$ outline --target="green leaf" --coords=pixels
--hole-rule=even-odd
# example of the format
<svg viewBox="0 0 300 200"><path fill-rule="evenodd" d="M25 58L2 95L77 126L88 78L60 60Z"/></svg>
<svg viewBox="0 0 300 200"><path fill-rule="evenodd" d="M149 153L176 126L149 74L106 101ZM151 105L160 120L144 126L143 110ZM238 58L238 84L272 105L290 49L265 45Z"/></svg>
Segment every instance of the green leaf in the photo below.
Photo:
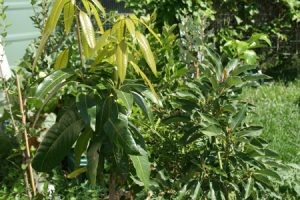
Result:
<svg viewBox="0 0 300 200"><path fill-rule="evenodd" d="M211 136L215 136L222 135L223 134L222 129L221 129L216 126L212 125L206 128L207 129L202 129L201 132L205 135L211 137Z"/></svg>
<svg viewBox="0 0 300 200"><path fill-rule="evenodd" d="M187 188L187 184L185 184L181 190L180 189L179 194L177 198L175 199L178 200L182 200L186 199L185 196L186 198Z"/></svg>
<svg viewBox="0 0 300 200"><path fill-rule="evenodd" d="M94 50L90 48L90 47L86 39L86 37L82 37L81 39L82 39L81 41L84 55L86 59L89 59L93 56ZM83 35L82 32L81 35Z"/></svg>
<svg viewBox="0 0 300 200"><path fill-rule="evenodd" d="M91 121L91 117L94 118L96 118L95 115L90 116L89 113L89 109L96 106L96 100L94 96L94 95L85 94L81 93L76 98L76 104L80 115L83 119L87 125L90 125Z"/></svg>
<svg viewBox="0 0 300 200"><path fill-rule="evenodd" d="M223 72L222 67L223 69L221 59L211 48L205 48L208 59L216 70L216 76L218 80L220 80L222 75L222 70Z"/></svg>
<svg viewBox="0 0 300 200"><path fill-rule="evenodd" d="M54 30L56 26L56 25L64 7L70 0L56 0L55 3L54 3L49 16L47 19L45 27L43 33L43 35L47 33L49 33L51 34Z"/></svg>
<svg viewBox="0 0 300 200"><path fill-rule="evenodd" d="M150 161L149 163L147 152L139 146L138 146L140 154L141 154L140 156L136 156L130 155L130 158L136 171L136 173L141 182L144 184L145 188L149 188L150 182L150 175L151 171L150 166Z"/></svg>
<svg viewBox="0 0 300 200"><path fill-rule="evenodd" d="M48 94L54 90L55 90L56 87L62 83L68 78L72 76L74 74L67 71L59 70L54 72L45 78L42 83L39 84L35 93L35 97L36 97L42 100L45 99Z"/></svg>
<svg viewBox="0 0 300 200"><path fill-rule="evenodd" d="M146 118L147 117L151 122L152 120L152 112L150 107L145 100L141 95L133 91L130 93L132 93L134 102L135 103L140 107Z"/></svg>
<svg viewBox="0 0 300 200"><path fill-rule="evenodd" d="M134 23L130 19L126 18L125 21L126 27L133 38L135 38L135 32L136 32Z"/></svg>
<svg viewBox="0 0 300 200"><path fill-rule="evenodd" d="M252 177L251 176L248 180L248 182L245 189L245 194L244 199L247 199L252 194L254 186L254 181Z"/></svg>
<svg viewBox="0 0 300 200"><path fill-rule="evenodd" d="M194 191L192 198L192 200L196 200L200 199L201 189L201 185L199 181L198 180L197 185Z"/></svg>
<svg viewBox="0 0 300 200"><path fill-rule="evenodd" d="M231 59L229 63L227 64L226 69L228 73L229 73L234 70L235 70L239 63L239 60L237 59Z"/></svg>
<svg viewBox="0 0 300 200"><path fill-rule="evenodd" d="M57 70L62 69L67 67L69 54L69 49L65 49L65 50L61 52L56 60L55 64L54 65L54 69Z"/></svg>
<svg viewBox="0 0 300 200"><path fill-rule="evenodd" d="M97 103L97 107L96 124L96 133L97 135L100 134L102 135L104 130L103 131L103 127L105 123L108 119L110 117L117 117L118 111L117 108L118 106L114 100L112 96L107 96L106 98Z"/></svg>
<svg viewBox="0 0 300 200"><path fill-rule="evenodd" d="M75 0L71 0L67 2L64 6L64 29L65 33L69 33L73 23L74 16L75 4Z"/></svg>
<svg viewBox="0 0 300 200"><path fill-rule="evenodd" d="M136 38L138 42L144 57L147 63L155 76L157 76L156 63L152 52L149 44L148 41L144 35L137 31L136 32Z"/></svg>
<svg viewBox="0 0 300 200"><path fill-rule="evenodd" d="M244 75L243 78L244 79L247 81L255 81L260 80L271 79L271 77L264 74L247 74L249 75Z"/></svg>
<svg viewBox="0 0 300 200"><path fill-rule="evenodd" d="M100 32L102 35L104 32L104 30L103 25L99 16L99 14L97 10L94 6L94 5L90 3L89 6L90 4L90 8L91 8L97 24Z"/></svg>
<svg viewBox="0 0 300 200"><path fill-rule="evenodd" d="M126 74L128 63L128 58L127 45L125 41L123 39L117 47L116 57L116 61L118 74L118 76L121 84L125 80Z"/></svg>
<svg viewBox="0 0 300 200"><path fill-rule="evenodd" d="M167 125L173 123L187 122L191 121L190 116L183 116L177 115L175 116L171 116L167 118L162 120L163 123Z"/></svg>
<svg viewBox="0 0 300 200"><path fill-rule="evenodd" d="M131 20L136 24L134 25L138 25L140 21L137 17L137 16L133 14L130 14L128 15Z"/></svg>
<svg viewBox="0 0 300 200"><path fill-rule="evenodd" d="M200 115L202 120L211 124L215 125L220 126L220 123L217 121L218 120L209 115L204 113L201 113Z"/></svg>
<svg viewBox="0 0 300 200"><path fill-rule="evenodd" d="M258 68L257 67L256 65L242 65L244 66L240 66L236 68L232 71L232 76L236 76L244 72L248 72L246 71L251 70Z"/></svg>
<svg viewBox="0 0 300 200"><path fill-rule="evenodd" d="M281 177L274 171L269 169L264 169L256 171L255 172L254 174L259 174L270 177L274 178L279 181L281 181Z"/></svg>
<svg viewBox="0 0 300 200"><path fill-rule="evenodd" d="M242 79L238 76L230 76L226 79L225 84L228 88L239 85L239 84L243 83Z"/></svg>
<svg viewBox="0 0 300 200"><path fill-rule="evenodd" d="M87 0L81 0L82 3L89 17L90 15L91 17L91 12L89 4L89 1Z"/></svg>
<svg viewBox="0 0 300 200"><path fill-rule="evenodd" d="M233 118L230 124L230 128L234 130L244 119L246 115L247 107L248 106L244 105L237 115Z"/></svg>
<svg viewBox="0 0 300 200"><path fill-rule="evenodd" d="M91 0L97 8L101 11L104 16L105 16L106 12L105 13L105 9L98 0Z"/></svg>
<svg viewBox="0 0 300 200"><path fill-rule="evenodd" d="M128 124L127 117L120 114L118 119L113 118L109 118L107 122L104 125L104 129L106 134L110 137L111 141L113 141L117 139L121 144L126 152L129 154L135 155L139 155L140 154L139 150L131 133L128 128Z"/></svg>
<svg viewBox="0 0 300 200"><path fill-rule="evenodd" d="M261 33L254 33L248 41L249 44L250 42L250 47L254 47L254 49L257 45L258 47L258 44L259 40L263 40L264 41L270 46L272 46L271 42L268 36L268 35Z"/></svg>
<svg viewBox="0 0 300 200"><path fill-rule="evenodd" d="M123 102L128 111L128 114L129 116L132 110L133 102L133 98L132 94L118 90L116 90L117 97Z"/></svg>
<svg viewBox="0 0 300 200"><path fill-rule="evenodd" d="M211 200L217 200L215 193L215 191L213 187L212 182L209 182L210 192L210 194Z"/></svg>
<svg viewBox="0 0 300 200"><path fill-rule="evenodd" d="M156 39L162 46L162 43L160 39L156 33L145 23L141 20L138 21L141 22L148 30Z"/></svg>
<svg viewBox="0 0 300 200"><path fill-rule="evenodd" d="M82 119L73 111L67 111L56 124L49 129L39 147L36 154L33 159L32 164L35 170L42 172L48 172L58 165L69 152L85 125Z"/></svg>
<svg viewBox="0 0 300 200"><path fill-rule="evenodd" d="M156 33L145 23L141 20L136 17L136 15L132 14L130 14L128 15L130 19L135 23L133 24L139 25L137 24L142 23L148 30L156 39L162 46L162 43L160 39Z"/></svg>
<svg viewBox="0 0 300 200"><path fill-rule="evenodd" d="M81 155L85 152L83 151L87 150L88 143L93 134L93 133L92 129L88 128L86 128L86 129L79 137L77 141L74 149L75 159L75 167L76 169L79 165L80 163Z"/></svg>
<svg viewBox="0 0 300 200"><path fill-rule="evenodd" d="M246 63L249 64L255 64L257 60L257 53L256 55L255 51L251 50L245 50L243 53L242 57L244 58Z"/></svg>
<svg viewBox="0 0 300 200"><path fill-rule="evenodd" d="M120 15L119 20L112 28L112 32L115 33L116 33L117 39L117 40L119 43L123 40L125 40L125 34L124 36L125 28L125 23L124 16L122 15Z"/></svg>
<svg viewBox="0 0 300 200"><path fill-rule="evenodd" d="M267 185L267 186L273 188L271 187L275 187L274 186L271 182L266 176L259 174L253 174L253 178L259 182L264 184Z"/></svg>
<svg viewBox="0 0 300 200"><path fill-rule="evenodd" d="M54 4L53 5L51 12L48 18L47 19L46 23L42 36L41 41L35 56L32 68L33 71L35 71L36 65L39 58L43 51L47 41L49 37L54 30L58 21L60 15L64 7L64 5L70 0L56 0Z"/></svg>
<svg viewBox="0 0 300 200"><path fill-rule="evenodd" d="M106 31L102 34L102 36L98 39L95 49L95 51L98 51L104 47L109 41L109 37L111 36L111 31L110 29Z"/></svg>
<svg viewBox="0 0 300 200"><path fill-rule="evenodd" d="M99 162L100 151L103 141L101 140L103 140L101 136L97 136L92 138L88 148L87 155L87 175L89 179L91 185L94 187L96 186L97 171Z"/></svg>
<svg viewBox="0 0 300 200"><path fill-rule="evenodd" d="M79 168L75 170L66 176L68 179L72 179L75 178L81 174L87 171L87 168L85 167L81 167L83 168Z"/></svg>
<svg viewBox="0 0 300 200"><path fill-rule="evenodd" d="M241 137L256 137L261 135L263 130L263 127L259 126L252 126L245 128L242 130L238 132L237 133L238 136Z"/></svg>
<svg viewBox="0 0 300 200"><path fill-rule="evenodd" d="M95 35L93 27L91 20L87 14L81 11L80 10L79 17L80 22L84 35L84 36L90 48L95 48Z"/></svg>
<svg viewBox="0 0 300 200"><path fill-rule="evenodd" d="M137 74L138 73L148 85L152 93L157 101L158 101L158 96L154 89L154 88L150 81L144 73L139 67L138 65L131 61L130 62L131 64L134 68Z"/></svg>

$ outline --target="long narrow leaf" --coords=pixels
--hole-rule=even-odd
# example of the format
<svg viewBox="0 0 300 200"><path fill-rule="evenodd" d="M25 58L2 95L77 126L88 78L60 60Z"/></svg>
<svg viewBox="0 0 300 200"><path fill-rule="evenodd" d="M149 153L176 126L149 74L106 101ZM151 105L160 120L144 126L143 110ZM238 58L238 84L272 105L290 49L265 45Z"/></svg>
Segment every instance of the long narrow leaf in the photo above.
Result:
<svg viewBox="0 0 300 200"><path fill-rule="evenodd" d="M69 49L65 49L65 50L61 52L56 60L55 64L54 65L54 69L58 70L59 69L63 69L67 67L69 55Z"/></svg>
<svg viewBox="0 0 300 200"><path fill-rule="evenodd" d="M118 46L117 49L116 60L118 75L121 84L125 80L127 67L128 65L128 59L127 46L125 41L123 39Z"/></svg>
<svg viewBox="0 0 300 200"><path fill-rule="evenodd" d="M137 31L136 32L136 37L142 52L145 59L150 68L155 76L157 76L156 63L152 52L149 44L148 41L144 35Z"/></svg>
<svg viewBox="0 0 300 200"><path fill-rule="evenodd" d="M75 6L75 0L71 0L65 4L64 9L64 31L67 33L69 33L73 23L74 18Z"/></svg>
<svg viewBox="0 0 300 200"><path fill-rule="evenodd" d="M87 171L87 168L85 167L81 167L83 168L79 168L75 170L66 176L68 179L72 179L75 178L81 174Z"/></svg>
<svg viewBox="0 0 300 200"><path fill-rule="evenodd" d="M65 3L67 3L68 0L56 0L54 4L53 3L53 7L49 16L47 19L45 27L43 32L41 41L35 56L32 68L33 72L35 70L37 62L44 49L44 48L49 37L54 30L58 21L60 15L64 7Z"/></svg>
<svg viewBox="0 0 300 200"><path fill-rule="evenodd" d="M148 30L156 39L162 46L162 43L160 39L156 33L145 23L141 20L139 20Z"/></svg>
<svg viewBox="0 0 300 200"><path fill-rule="evenodd" d="M111 30L109 29L110 30L106 30L98 40L96 44L95 51L97 51L101 49L108 43L110 35L111 35Z"/></svg>
<svg viewBox="0 0 300 200"><path fill-rule="evenodd" d="M81 11L80 10L79 17L80 22L82 29L82 30L89 46L93 49L94 48L96 43L95 40L95 35L93 26L91 20L87 14Z"/></svg>
<svg viewBox="0 0 300 200"><path fill-rule="evenodd" d="M132 93L134 101L141 109L145 116L146 117L151 121L152 121L152 113L150 107L145 100L141 95L133 91L130 93Z"/></svg>
<svg viewBox="0 0 300 200"><path fill-rule="evenodd" d="M106 12L105 13L105 9L98 0L91 0L97 8L101 11L104 16L105 16Z"/></svg>
<svg viewBox="0 0 300 200"><path fill-rule="evenodd" d="M54 4L53 3L53 7L49 16L47 19L44 31L43 30L43 34L47 33L51 33L53 32L55 28L59 18L66 3L68 3L69 0L56 0Z"/></svg>
<svg viewBox="0 0 300 200"><path fill-rule="evenodd" d="M146 189L147 188L148 188L150 184L150 171L151 173L150 166L150 161L149 163L147 152L140 147L139 146L139 151L141 154L141 156L136 156L130 155L130 158L136 171L137 176L139 177L140 181L142 181Z"/></svg>
<svg viewBox="0 0 300 200"><path fill-rule="evenodd" d="M126 27L129 32L134 39L135 37L135 33L136 29L135 31L135 26L131 19L126 18L125 21Z"/></svg>
<svg viewBox="0 0 300 200"><path fill-rule="evenodd" d="M254 185L254 181L252 177L251 176L248 180L248 182L245 189L245 194L244 199L247 199L252 194Z"/></svg>
<svg viewBox="0 0 300 200"><path fill-rule="evenodd" d="M92 48L91 49L86 39L86 37L82 37L82 46L84 55L86 59L90 59L93 55L94 52ZM84 35L84 33L81 33L81 35Z"/></svg>
<svg viewBox="0 0 300 200"><path fill-rule="evenodd" d="M116 93L118 97L124 104L128 111L128 116L131 113L133 104L133 95L129 93L118 90L116 90Z"/></svg>
<svg viewBox="0 0 300 200"><path fill-rule="evenodd" d="M79 167L81 156L84 152L86 150L87 150L88 143L93 134L93 133L92 129L88 128L79 136L79 137L77 141L74 149L75 159L75 168Z"/></svg>
<svg viewBox="0 0 300 200"><path fill-rule="evenodd" d="M192 200L198 200L200 198L201 190L201 184L198 180L197 185L194 191L192 198Z"/></svg>
<svg viewBox="0 0 300 200"><path fill-rule="evenodd" d="M158 102L158 96L154 89L153 85L152 84L145 74L144 73L139 67L138 65L131 61L130 62L131 64L134 68L136 72L137 73L138 73L147 84L149 87L151 91L155 97Z"/></svg>
<svg viewBox="0 0 300 200"><path fill-rule="evenodd" d="M91 8L95 19L99 29L100 33L103 34L104 32L103 24L102 23L98 12L94 5L91 3L90 4L90 8Z"/></svg>
<svg viewBox="0 0 300 200"><path fill-rule="evenodd" d="M67 79L73 75L74 74L67 71L59 70L58 70L46 77L42 83L38 86L36 91L35 96L40 99L45 99L46 95L50 93L51 91L55 89L57 85L59 85Z"/></svg>
<svg viewBox="0 0 300 200"><path fill-rule="evenodd" d="M89 17L91 16L91 10L89 5L89 1L87 0L81 0L82 3Z"/></svg>
<svg viewBox="0 0 300 200"><path fill-rule="evenodd" d="M233 118L231 123L230 124L230 128L234 130L242 121L245 117L247 108L246 105L244 105L237 115Z"/></svg>
<svg viewBox="0 0 300 200"><path fill-rule="evenodd" d="M87 173L90 183L92 186L96 186L96 182L97 172L99 160L99 155L102 144L102 138L100 137L93 137L88 149L87 154Z"/></svg>

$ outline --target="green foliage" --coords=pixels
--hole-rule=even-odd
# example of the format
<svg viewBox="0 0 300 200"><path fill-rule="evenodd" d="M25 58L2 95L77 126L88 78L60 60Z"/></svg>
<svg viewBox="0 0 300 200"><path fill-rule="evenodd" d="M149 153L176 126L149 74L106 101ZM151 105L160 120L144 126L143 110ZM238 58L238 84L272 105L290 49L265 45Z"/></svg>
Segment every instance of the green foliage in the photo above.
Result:
<svg viewBox="0 0 300 200"><path fill-rule="evenodd" d="M158 98L148 77L139 66L139 62L143 58L154 75L157 76L156 63L147 39L139 30L141 26L145 26L155 38L159 41L158 37L148 25L133 14L115 16L115 22L111 29L103 30L98 12L104 12L103 6L96 0L89 1L83 0L82 5L71 1L71 5L66 5L67 1L55 1L49 16L46 21L39 46L33 63L32 72L36 72L40 56L44 51L48 40L57 25L59 27L61 13L64 12L64 34L71 34L73 21L75 21L76 35L78 43L81 65L75 68L68 65L70 57L65 50L58 56L52 71L42 82L33 84L30 89L36 92L30 98L43 102L35 118L33 126L37 123L45 105L52 99L60 99L64 109L59 113L60 119L48 130L41 143L33 160L33 167L38 171L49 172L62 161L75 143L76 169L69 176L70 178L86 171L91 185L95 187L100 183L104 183L103 176L104 170L110 170L110 196L118 195L116 183L122 185L126 180L129 173L130 157L137 176L143 183L144 187L148 188L150 180L150 162L139 131L129 120L134 105L139 105L149 118L150 112L142 93L148 89L140 84L127 82L126 77L131 76L134 71L146 82L152 92L154 99ZM77 168L81 155L85 153L88 161L86 169ZM95 28L91 15L92 10L97 24ZM122 181L117 183L117 178ZM94 30L100 29L100 33ZM68 84L68 88L62 87Z"/></svg>
<svg viewBox="0 0 300 200"><path fill-rule="evenodd" d="M186 23L186 17L207 22L205 34L220 51L225 43L239 40L246 41L253 33L263 33L269 36L273 44L272 48L265 48L257 53L263 58L260 60L261 66L268 74L281 77L283 72L286 78L294 77L294 74L299 74L299 70L298 65L294 62L298 62L297 55L297 49L299 29L299 15L300 5L298 0L281 0L275 1L269 0L265 1L253 0L249 1L243 0L236 1L230 0L220 2L216 0L197 1L167 0L163 1L157 0L151 0L142 2L135 0L121 0L130 8L139 14L152 13L154 12L156 17L156 27L161 30L165 23L182 25ZM202 27L193 27L202 35ZM252 57L253 62L254 58L253 52L247 54ZM176 33L180 33L179 28Z"/></svg>
<svg viewBox="0 0 300 200"><path fill-rule="evenodd" d="M296 164L282 162L276 152L270 150L261 125L249 120L250 113L254 113L254 106L240 97L244 87L256 85L263 79L270 79L265 75L248 72L255 69L259 59L258 48L271 43L267 35L254 27L252 20L256 15L256 6L240 1L243 8L250 14L249 21L239 17L241 13L234 8L223 10L230 5L236 5L235 1L223 1L217 9L214 1L163 1L151 0L144 2L132 0L128 1L129 6L140 7L147 4L146 10L156 11L150 15L139 18L132 14L108 16L99 1L95 0L57 0L53 2L51 12L49 1L32 1L40 10L32 18L42 34L27 53L18 72L23 75L22 86L26 103L27 126L32 136L37 136L42 140L32 161L34 168L47 174L38 173L38 178L45 178L44 189L36 198L48 198L47 184L55 184L54 197L69 199L83 198L88 199L120 199L125 198L154 199L296 199L299 195L299 177L294 176L299 168ZM2 142L9 144L0 148L1 162L5 163L5 167L0 172L0 179L4 186L0 193L8 199L25 193L24 182L19 178L16 182L11 183L18 173L23 172L26 167L21 165L22 141L13 136L10 123L5 129L9 134L0 136ZM234 13L238 24L230 23L229 28L217 27L218 33L216 38L213 34L211 21L217 16L214 10L228 11ZM11 166L12 152L17 152L17 156L13 158L13 163L17 166L13 172L9 173L9 177L3 178ZM18 104L13 100L13 111L19 121L17 108ZM10 94L16 96L12 80ZM6 110L0 121L8 120ZM87 158L87 166L83 166L81 158ZM297 4L288 4L292 10L297 8ZM103 29L108 21L112 28ZM238 25L237 29L229 30L234 25Z"/></svg>
<svg viewBox="0 0 300 200"><path fill-rule="evenodd" d="M268 37L268 36L264 34L254 33L247 41L233 40L227 41L222 48L222 50L232 57L242 58L247 64L256 64L257 62L258 57L256 53L253 49L262 47L266 46L260 42L263 41L269 45L270 46L271 46L271 42Z"/></svg>
<svg viewBox="0 0 300 200"><path fill-rule="evenodd" d="M245 118L250 108L247 103L240 101L237 97L243 87L249 84L253 84L257 76L246 73L248 69L230 60L224 68L222 62L212 50L207 49L206 58L200 68L202 74L199 78L194 80L190 79L179 81L176 88L170 93L165 93L166 105L170 105L167 112L171 115L163 120L159 128L160 132L165 132L161 135L168 144L164 143L158 152L165 152L170 158L173 153L178 156L172 156L173 161L159 156L156 162L163 165L170 177L174 177L175 186L171 188L178 192L179 187L183 187L182 198L199 198L226 199L235 198L240 199L245 197L260 198L268 196L273 198L277 196L277 187L281 179L275 170L277 165L271 163L277 163L276 154L265 148L266 142L259 137L262 128L246 123ZM173 192L173 199L179 193ZM278 184L270 185L271 180Z"/></svg>

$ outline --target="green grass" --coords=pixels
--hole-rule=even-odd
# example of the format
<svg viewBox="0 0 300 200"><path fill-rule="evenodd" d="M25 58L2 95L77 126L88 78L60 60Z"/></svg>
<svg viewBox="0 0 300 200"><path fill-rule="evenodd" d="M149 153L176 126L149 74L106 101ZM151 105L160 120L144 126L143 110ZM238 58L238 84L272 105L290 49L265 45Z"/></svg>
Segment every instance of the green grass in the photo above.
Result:
<svg viewBox="0 0 300 200"><path fill-rule="evenodd" d="M278 152L281 157L284 161L297 163L300 164L300 81L295 81L297 82L289 83L287 87L282 83L276 83L266 84L254 89L246 89L243 93L243 98L256 106L255 110L257 114L253 114L248 117L251 121L264 127L263 136L266 140L270 142L270 148Z"/></svg>

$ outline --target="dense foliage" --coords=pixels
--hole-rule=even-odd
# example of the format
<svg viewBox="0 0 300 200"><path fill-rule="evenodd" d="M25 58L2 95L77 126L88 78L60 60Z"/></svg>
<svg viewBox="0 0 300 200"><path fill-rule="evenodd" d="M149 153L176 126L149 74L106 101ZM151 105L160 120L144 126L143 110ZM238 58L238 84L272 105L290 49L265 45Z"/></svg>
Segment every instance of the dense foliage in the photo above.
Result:
<svg viewBox="0 0 300 200"><path fill-rule="evenodd" d="M14 79L1 82L6 99L3 103L2 127L0 135L0 156L1 163L0 180L4 187L0 189L0 195L8 199L20 197L31 198L27 171L31 164L23 154L28 149L19 131L28 130L30 137L31 153L33 153L32 166L36 170L35 181L39 188L37 198L55 197L65 199L154 199L296 199L300 196L299 179L292 179L299 167L295 164L286 164L279 158L278 154L270 149L266 140L261 136L263 127L248 120L247 116L254 111L254 105L240 98L244 87L255 87L271 77L255 72L260 57L258 53L261 48L272 44L267 35L261 32L268 30L250 28L246 30L239 27L212 29L213 25L206 22L217 17L214 1L171 1L127 1L146 16L138 17L133 14L121 14L107 13L98 0L56 0L50 8L50 1L32 1L37 13L31 19L41 31L41 36L31 45L15 73L22 76L22 85L16 88ZM241 9L234 10L235 1L224 1L220 9L235 12ZM24 103L17 99L19 87L22 87ZM289 11L297 19L296 3ZM252 22L242 18L243 27ZM19 111L19 106L26 109L24 113ZM143 10L145 3L151 6ZM239 5L247 6L242 0ZM20 172L26 177L19 177ZM219 34L213 36L217 29Z"/></svg>
<svg viewBox="0 0 300 200"><path fill-rule="evenodd" d="M264 48L259 51L261 68L267 73L280 78L295 78L296 75L299 75L298 59L299 35L300 9L300 4L298 0L283 0L275 1L269 0L265 1L253 0L249 1L243 0L239 1L231 0L224 1L208 0L203 1L183 0L166 0L162 1L158 0L151 0L142 2L135 0L122 0L126 5L137 13L142 14L155 12L157 15L157 27L160 29L165 23L172 24L182 24L185 20L186 16L191 16L196 19L206 20L207 34L211 31L214 33L210 39L213 41L217 48L221 48L226 43L231 40L244 40L251 36L254 32L264 33L270 36L273 45L272 48Z"/></svg>

